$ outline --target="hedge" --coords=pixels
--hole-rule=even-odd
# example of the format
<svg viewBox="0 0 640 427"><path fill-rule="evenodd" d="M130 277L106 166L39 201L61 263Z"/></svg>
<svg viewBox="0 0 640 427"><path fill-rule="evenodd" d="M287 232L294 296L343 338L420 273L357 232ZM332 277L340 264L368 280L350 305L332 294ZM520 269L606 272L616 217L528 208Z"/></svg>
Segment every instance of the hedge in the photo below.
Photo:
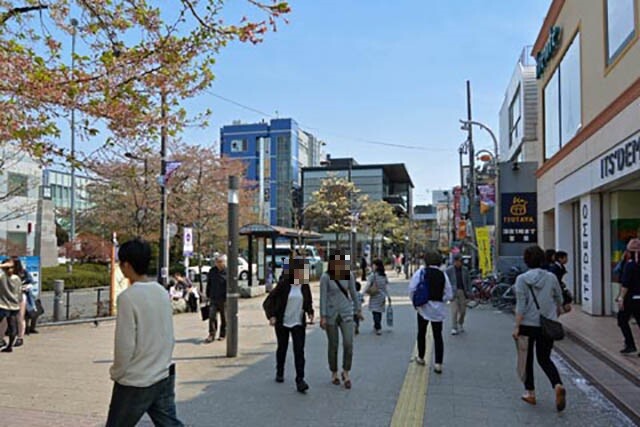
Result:
<svg viewBox="0 0 640 427"><path fill-rule="evenodd" d="M72 274L67 273L67 265L61 265L53 267L42 268L42 291L53 291L54 280L64 280L65 289L72 289L89 288L110 286L110 276L107 266L102 264L74 264Z"/></svg>

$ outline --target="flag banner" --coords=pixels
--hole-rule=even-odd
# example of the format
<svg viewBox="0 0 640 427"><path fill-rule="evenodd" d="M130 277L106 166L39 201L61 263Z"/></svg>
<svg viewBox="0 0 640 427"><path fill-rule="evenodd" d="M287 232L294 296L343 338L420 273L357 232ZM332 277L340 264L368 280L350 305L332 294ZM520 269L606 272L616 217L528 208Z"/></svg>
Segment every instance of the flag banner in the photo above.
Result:
<svg viewBox="0 0 640 427"><path fill-rule="evenodd" d="M166 170L163 182L164 185L167 185L171 177L179 167L180 167L181 163L180 161L167 161L166 164Z"/></svg>
<svg viewBox="0 0 640 427"><path fill-rule="evenodd" d="M475 229L477 243L479 259L479 267L481 271L483 276L487 276L492 270L492 260L491 239L489 229L489 227L479 227Z"/></svg>

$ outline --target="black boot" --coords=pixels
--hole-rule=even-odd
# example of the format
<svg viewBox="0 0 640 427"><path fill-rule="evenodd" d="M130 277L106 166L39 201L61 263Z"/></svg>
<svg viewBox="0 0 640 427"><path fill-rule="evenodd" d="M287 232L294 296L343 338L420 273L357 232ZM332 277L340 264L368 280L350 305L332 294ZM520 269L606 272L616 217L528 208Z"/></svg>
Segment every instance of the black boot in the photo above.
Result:
<svg viewBox="0 0 640 427"><path fill-rule="evenodd" d="M300 380L296 381L296 387L298 392L303 393L307 393L305 392L309 389L309 385L303 380Z"/></svg>

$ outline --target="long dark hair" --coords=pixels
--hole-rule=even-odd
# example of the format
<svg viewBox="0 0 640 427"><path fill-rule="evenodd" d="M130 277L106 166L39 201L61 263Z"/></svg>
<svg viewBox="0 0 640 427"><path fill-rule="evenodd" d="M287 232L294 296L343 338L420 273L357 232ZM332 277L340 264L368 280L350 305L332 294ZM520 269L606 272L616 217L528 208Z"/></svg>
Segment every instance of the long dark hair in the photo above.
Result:
<svg viewBox="0 0 640 427"><path fill-rule="evenodd" d="M13 264L13 274L17 275L22 278L25 273L26 273L22 264L22 263L19 258L15 257L12 258Z"/></svg>
<svg viewBox="0 0 640 427"><path fill-rule="evenodd" d="M383 261L379 259L375 259L372 264L373 264L375 272L380 275L382 276L386 276L385 266L384 265Z"/></svg>
<svg viewBox="0 0 640 427"><path fill-rule="evenodd" d="M350 271L348 268L338 273L335 265L336 261L335 257L339 257L339 259L344 260L345 255L343 251L339 250L334 250L330 256L328 266L328 270L327 272L331 280L350 280Z"/></svg>

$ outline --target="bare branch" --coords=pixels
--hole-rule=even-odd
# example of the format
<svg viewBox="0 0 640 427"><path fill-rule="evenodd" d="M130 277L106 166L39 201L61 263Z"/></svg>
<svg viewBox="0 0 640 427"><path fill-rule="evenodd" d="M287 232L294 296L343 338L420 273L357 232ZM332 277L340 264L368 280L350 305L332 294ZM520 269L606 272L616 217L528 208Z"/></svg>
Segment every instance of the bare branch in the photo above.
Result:
<svg viewBox="0 0 640 427"><path fill-rule="evenodd" d="M12 18L21 14L25 14L34 11L46 9L50 6L41 4L40 5L34 6L16 7L8 11L1 15L0 20L0 25L4 25Z"/></svg>

